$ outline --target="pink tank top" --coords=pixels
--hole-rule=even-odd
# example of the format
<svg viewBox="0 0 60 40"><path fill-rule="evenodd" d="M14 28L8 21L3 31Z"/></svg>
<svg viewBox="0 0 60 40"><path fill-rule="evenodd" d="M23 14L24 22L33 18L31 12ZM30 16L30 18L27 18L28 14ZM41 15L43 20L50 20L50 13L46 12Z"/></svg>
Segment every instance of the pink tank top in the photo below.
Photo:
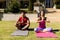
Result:
<svg viewBox="0 0 60 40"><path fill-rule="evenodd" d="M45 20L44 20L39 23L39 28L46 28Z"/></svg>

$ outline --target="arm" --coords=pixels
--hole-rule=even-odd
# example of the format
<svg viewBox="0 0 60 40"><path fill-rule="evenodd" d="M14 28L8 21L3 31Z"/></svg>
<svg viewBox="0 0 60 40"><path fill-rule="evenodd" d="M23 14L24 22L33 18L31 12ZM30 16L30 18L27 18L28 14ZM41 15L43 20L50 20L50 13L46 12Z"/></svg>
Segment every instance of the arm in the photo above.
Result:
<svg viewBox="0 0 60 40"><path fill-rule="evenodd" d="M49 23L50 23L49 19L46 18L46 22Z"/></svg>
<svg viewBox="0 0 60 40"><path fill-rule="evenodd" d="M39 18L37 19L37 23L41 22Z"/></svg>
<svg viewBox="0 0 60 40"><path fill-rule="evenodd" d="M21 23L22 25L23 21L23 19L24 18L20 17L17 22L16 24L20 24Z"/></svg>
<svg viewBox="0 0 60 40"><path fill-rule="evenodd" d="M17 20L16 24L20 24L19 20L18 22Z"/></svg>
<svg viewBox="0 0 60 40"><path fill-rule="evenodd" d="M15 26L16 24L16 26L21 24L23 22L20 22L22 17L20 17L16 23Z"/></svg>
<svg viewBox="0 0 60 40"><path fill-rule="evenodd" d="M15 25L17 27L19 26L17 25L21 25L20 24L19 20L18 20Z"/></svg>
<svg viewBox="0 0 60 40"><path fill-rule="evenodd" d="M23 29L28 28L26 27L30 26L30 21L28 19L26 24L28 24L26 26L21 29Z"/></svg>
<svg viewBox="0 0 60 40"><path fill-rule="evenodd" d="M16 23L16 24L20 24L19 20L20 20L19 18L17 22Z"/></svg>

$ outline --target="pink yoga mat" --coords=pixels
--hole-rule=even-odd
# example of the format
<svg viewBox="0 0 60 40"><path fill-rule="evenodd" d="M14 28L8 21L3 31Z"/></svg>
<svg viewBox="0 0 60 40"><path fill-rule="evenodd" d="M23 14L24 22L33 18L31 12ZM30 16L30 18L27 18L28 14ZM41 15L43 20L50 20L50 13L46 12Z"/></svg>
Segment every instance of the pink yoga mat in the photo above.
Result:
<svg viewBox="0 0 60 40"><path fill-rule="evenodd" d="M40 33L36 33L36 36L39 38L57 38L57 35L52 32L42 32Z"/></svg>

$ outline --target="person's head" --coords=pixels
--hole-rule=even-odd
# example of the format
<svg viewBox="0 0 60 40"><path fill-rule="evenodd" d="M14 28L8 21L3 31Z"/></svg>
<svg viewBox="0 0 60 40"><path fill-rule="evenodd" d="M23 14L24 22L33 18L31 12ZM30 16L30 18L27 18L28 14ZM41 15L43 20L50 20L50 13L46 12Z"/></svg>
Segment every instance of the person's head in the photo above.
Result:
<svg viewBox="0 0 60 40"><path fill-rule="evenodd" d="M24 17L25 17L26 12L25 11L21 11L21 16Z"/></svg>
<svg viewBox="0 0 60 40"><path fill-rule="evenodd" d="M43 9L40 13L40 17L45 17L45 13Z"/></svg>

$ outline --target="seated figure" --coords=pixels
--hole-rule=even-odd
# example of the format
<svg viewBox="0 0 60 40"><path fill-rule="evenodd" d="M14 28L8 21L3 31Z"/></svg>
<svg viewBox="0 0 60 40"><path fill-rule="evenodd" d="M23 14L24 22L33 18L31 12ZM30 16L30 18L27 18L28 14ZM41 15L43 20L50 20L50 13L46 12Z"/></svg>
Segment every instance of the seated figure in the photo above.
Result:
<svg viewBox="0 0 60 40"><path fill-rule="evenodd" d="M25 13L27 12L23 11L22 10L21 15L16 24L17 29L22 30L28 30L29 26L30 26L30 22L28 17L26 17Z"/></svg>

